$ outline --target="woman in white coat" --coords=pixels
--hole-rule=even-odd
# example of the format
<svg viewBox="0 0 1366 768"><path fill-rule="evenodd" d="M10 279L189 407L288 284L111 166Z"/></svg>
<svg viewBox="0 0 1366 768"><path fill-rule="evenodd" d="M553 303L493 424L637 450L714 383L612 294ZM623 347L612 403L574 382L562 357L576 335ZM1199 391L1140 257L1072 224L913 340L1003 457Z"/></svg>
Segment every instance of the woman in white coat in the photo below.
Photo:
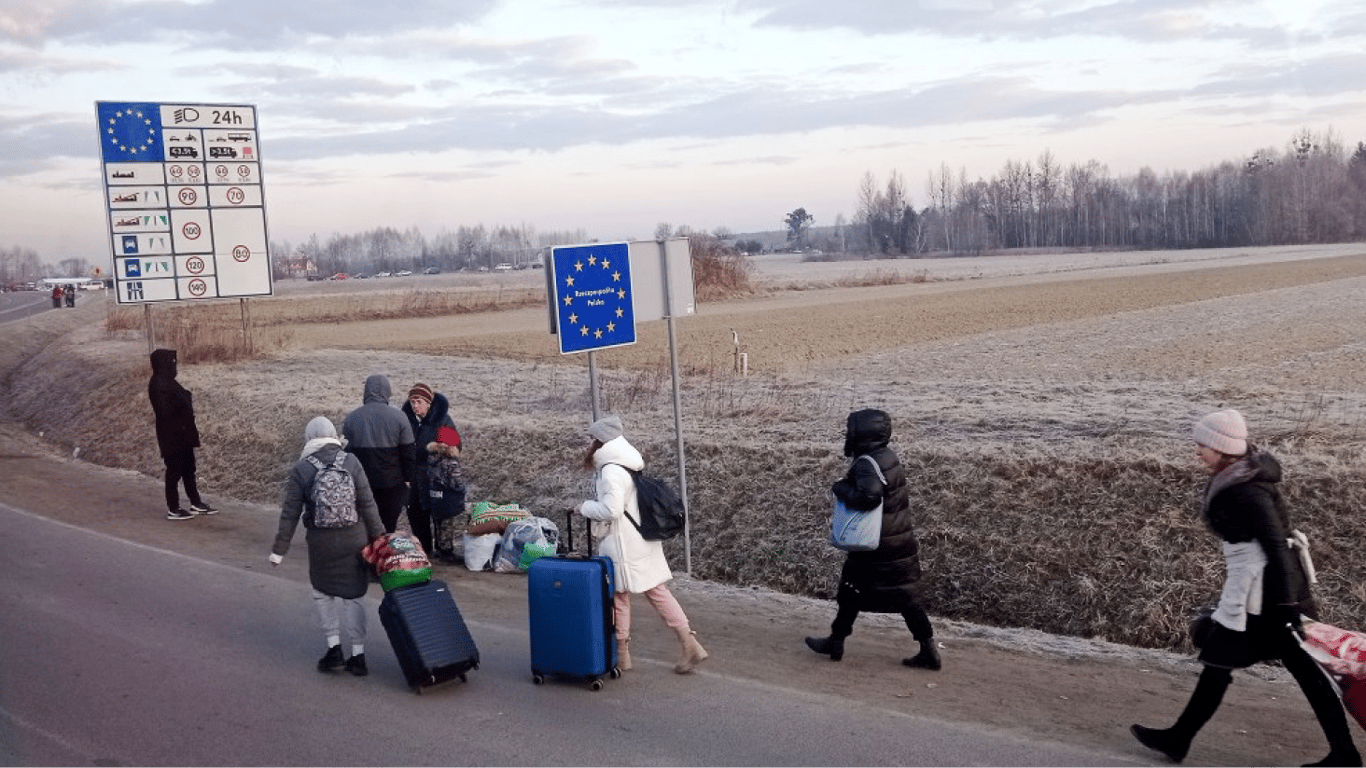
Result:
<svg viewBox="0 0 1366 768"><path fill-rule="evenodd" d="M623 437L623 424L617 416L607 416L593 423L587 431L593 441L585 458L585 466L595 470L595 499L584 501L575 511L592 522L592 532L599 545L599 554L610 558L613 564L616 589L614 611L619 669L632 669L629 647L631 620L631 593L643 593L667 625L676 632L683 654L673 670L681 675L687 673L709 656L691 631L688 618L666 584L673 577L664 554L662 542L645 540L631 521L623 518L626 513L639 522L636 488L630 471L640 471L645 467L642 455Z"/></svg>

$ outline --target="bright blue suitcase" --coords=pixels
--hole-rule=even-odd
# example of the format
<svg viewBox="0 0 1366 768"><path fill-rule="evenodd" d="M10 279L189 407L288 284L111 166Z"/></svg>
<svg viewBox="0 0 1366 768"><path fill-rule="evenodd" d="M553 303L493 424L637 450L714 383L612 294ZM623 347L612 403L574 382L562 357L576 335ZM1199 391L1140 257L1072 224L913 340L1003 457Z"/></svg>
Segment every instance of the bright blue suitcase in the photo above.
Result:
<svg viewBox="0 0 1366 768"><path fill-rule="evenodd" d="M588 681L593 691L602 690L604 675L616 679L621 675L617 662L613 612L614 584L612 562L606 557L547 556L533 561L528 569L528 586L532 680L537 684L543 683L548 675L572 676Z"/></svg>

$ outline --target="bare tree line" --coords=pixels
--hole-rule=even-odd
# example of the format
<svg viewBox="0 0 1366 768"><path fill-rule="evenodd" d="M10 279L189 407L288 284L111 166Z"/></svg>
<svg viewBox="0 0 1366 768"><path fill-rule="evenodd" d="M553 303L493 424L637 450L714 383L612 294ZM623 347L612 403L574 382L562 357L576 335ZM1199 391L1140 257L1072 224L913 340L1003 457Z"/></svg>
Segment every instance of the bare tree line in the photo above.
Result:
<svg viewBox="0 0 1366 768"><path fill-rule="evenodd" d="M542 249L554 245L590 242L584 230L539 233L530 224L516 226L461 225L454 230L443 229L429 240L415 226L401 231L390 227L381 227L354 234L332 233L325 242L315 234L297 247L285 242L271 242L271 254L277 277L286 277L309 273L328 275L340 272L360 272L373 273L436 268L445 271L468 269L491 269L500 264L523 266L539 260Z"/></svg>
<svg viewBox="0 0 1366 768"><path fill-rule="evenodd" d="M965 170L955 174L945 165L929 173L925 186L928 204L917 211L911 204L903 175L893 170L883 185L868 171L858 191L858 211L852 226L839 221L822 243L828 250L903 255L937 252L974 253L1004 249L1187 249L1352 241L1366 236L1366 142L1349 153L1331 131L1321 137L1303 129L1280 151L1261 149L1243 161L1227 161L1197 172L1171 171L1160 176L1146 166L1132 177L1116 177L1097 160L1065 167L1047 150L1034 161L1009 161L993 178L968 181Z"/></svg>

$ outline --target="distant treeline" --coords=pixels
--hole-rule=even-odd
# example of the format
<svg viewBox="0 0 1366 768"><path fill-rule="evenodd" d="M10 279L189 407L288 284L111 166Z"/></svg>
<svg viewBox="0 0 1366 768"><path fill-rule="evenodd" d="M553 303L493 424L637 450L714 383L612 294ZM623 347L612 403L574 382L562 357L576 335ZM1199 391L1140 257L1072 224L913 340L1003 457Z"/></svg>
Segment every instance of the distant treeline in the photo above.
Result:
<svg viewBox="0 0 1366 768"><path fill-rule="evenodd" d="M968 181L963 170L955 176L947 166L929 174L926 185L928 204L918 210L912 205L903 176L894 170L883 186L870 171L862 178L854 221L804 233L802 246L833 251L913 255L935 252L975 253L1003 249L1175 249L1235 247L1353 241L1366 237L1366 142L1349 153L1331 131L1321 137L1304 129L1281 151L1267 149L1196 172L1170 171L1160 175L1146 167L1132 177L1115 177L1097 160L1063 167L1048 150L1035 161L1009 162L993 178Z"/></svg>

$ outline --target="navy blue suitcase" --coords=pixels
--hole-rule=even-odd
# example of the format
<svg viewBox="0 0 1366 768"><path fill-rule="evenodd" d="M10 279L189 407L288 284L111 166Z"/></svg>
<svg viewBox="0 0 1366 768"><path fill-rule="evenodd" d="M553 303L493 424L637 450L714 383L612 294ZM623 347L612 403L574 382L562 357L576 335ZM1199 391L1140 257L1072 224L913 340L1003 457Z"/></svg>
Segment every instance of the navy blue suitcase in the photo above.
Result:
<svg viewBox="0 0 1366 768"><path fill-rule="evenodd" d="M435 579L424 583L400 587L385 593L379 607L379 615L409 685L419 695L424 688L458 678L464 683L468 671L479 668L479 654L447 583Z"/></svg>
<svg viewBox="0 0 1366 768"><path fill-rule="evenodd" d="M620 677L615 639L613 611L614 580L611 559L603 557L548 556L532 561L528 571L528 587L532 681L542 684L549 674L575 677L588 681L593 691L602 690L603 676Z"/></svg>

